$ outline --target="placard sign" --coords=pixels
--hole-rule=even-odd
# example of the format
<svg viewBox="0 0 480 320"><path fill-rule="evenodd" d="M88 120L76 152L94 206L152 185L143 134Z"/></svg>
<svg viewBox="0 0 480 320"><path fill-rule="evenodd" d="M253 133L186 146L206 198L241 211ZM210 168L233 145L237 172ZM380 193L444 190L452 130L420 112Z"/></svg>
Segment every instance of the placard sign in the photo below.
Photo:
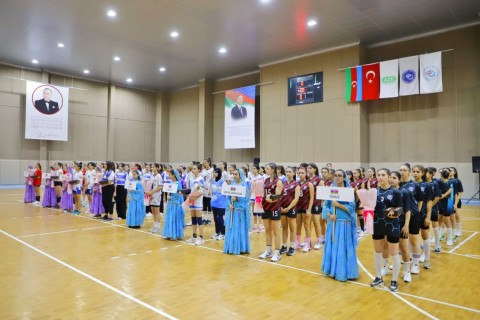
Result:
<svg viewBox="0 0 480 320"><path fill-rule="evenodd" d="M136 181L134 181L126 180L125 183L125 189L128 190L136 190Z"/></svg>
<svg viewBox="0 0 480 320"><path fill-rule="evenodd" d="M165 183L164 182L162 191L164 192L171 193L177 193L178 189L178 184L176 183Z"/></svg>
<svg viewBox="0 0 480 320"><path fill-rule="evenodd" d="M50 179L51 177L51 173L42 173L42 178L45 179Z"/></svg>
<svg viewBox="0 0 480 320"><path fill-rule="evenodd" d="M348 201L350 202L355 201L354 190L353 188L338 187L334 187L318 186L317 188L316 195L316 199L325 200Z"/></svg>
<svg viewBox="0 0 480 320"><path fill-rule="evenodd" d="M240 197L245 197L246 193L246 188L245 186L233 185L229 185L225 183L225 184L222 185L221 195Z"/></svg>

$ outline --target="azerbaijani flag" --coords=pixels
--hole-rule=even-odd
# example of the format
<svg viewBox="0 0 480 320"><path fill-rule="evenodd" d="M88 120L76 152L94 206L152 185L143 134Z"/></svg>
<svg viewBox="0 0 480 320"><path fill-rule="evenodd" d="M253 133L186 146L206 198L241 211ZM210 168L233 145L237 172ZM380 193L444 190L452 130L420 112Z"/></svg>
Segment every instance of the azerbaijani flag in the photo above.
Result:
<svg viewBox="0 0 480 320"><path fill-rule="evenodd" d="M358 67L348 68L345 70L346 78L346 94L345 98L347 102L353 103L354 102L358 102L362 100L362 66L356 66Z"/></svg>

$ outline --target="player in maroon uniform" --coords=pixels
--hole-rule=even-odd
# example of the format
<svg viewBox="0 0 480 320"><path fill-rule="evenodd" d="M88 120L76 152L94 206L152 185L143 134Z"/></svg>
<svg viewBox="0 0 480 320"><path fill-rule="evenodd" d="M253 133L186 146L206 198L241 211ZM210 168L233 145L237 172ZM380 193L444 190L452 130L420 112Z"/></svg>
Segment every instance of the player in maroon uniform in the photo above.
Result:
<svg viewBox="0 0 480 320"><path fill-rule="evenodd" d="M312 215L312 209L315 205L314 200L314 187L311 181L314 180L318 184L320 180L318 176L314 174L314 178L309 181L307 178L307 170L317 173L318 169L315 164L312 163L308 165L307 169L304 167L300 167L298 171L300 180L299 181L299 190L300 188L299 200L297 204L297 218L296 247L298 250L301 246L300 245L302 223L305 230L306 237L305 240L305 245L303 251L307 253L310 249L310 245L311 229L310 223ZM320 216L320 214L316 214L316 216ZM317 201L317 205L320 206L320 205Z"/></svg>
<svg viewBox="0 0 480 320"><path fill-rule="evenodd" d="M369 189L373 189L377 188L378 184L378 181L376 177L376 171L375 167L370 167L367 172L368 178L367 188Z"/></svg>
<svg viewBox="0 0 480 320"><path fill-rule="evenodd" d="M315 195L312 193L311 198L313 202L311 209L312 216L307 215L308 219L312 220L316 235L317 240L314 248L319 249L324 241L326 228L325 227L325 221L321 220L322 205L322 201L315 199ZM319 171L317 166L313 163L309 163L307 169L308 174L306 178L312 185L313 193L314 193L316 187L322 185L321 177L320 179L319 175ZM308 252L310 249L311 226L310 222L307 229L305 218L303 222L306 232L306 241L310 245L307 248L305 244L301 244L304 248L304 252Z"/></svg>
<svg viewBox="0 0 480 320"><path fill-rule="evenodd" d="M281 246L280 221L281 217L279 195L280 197L283 189L283 183L276 175L277 166L273 163L269 163L265 168L265 171L268 176L265 180L264 185L264 195L262 203L265 212L262 215L262 219L264 223L266 235L266 251L258 257L261 259L271 258L272 263L281 260L280 250ZM274 252L272 257L272 237L274 241ZM276 196L275 198L271 198L271 196Z"/></svg>
<svg viewBox="0 0 480 320"><path fill-rule="evenodd" d="M296 245L294 239L295 239L296 225L296 204L298 203L300 192L300 188L298 184L292 167L287 167L285 170L287 179L283 186L282 196L280 200L281 214L282 236L283 243L280 252L280 254L287 252L287 240L290 232L290 247L288 250L288 255L290 256L294 254Z"/></svg>

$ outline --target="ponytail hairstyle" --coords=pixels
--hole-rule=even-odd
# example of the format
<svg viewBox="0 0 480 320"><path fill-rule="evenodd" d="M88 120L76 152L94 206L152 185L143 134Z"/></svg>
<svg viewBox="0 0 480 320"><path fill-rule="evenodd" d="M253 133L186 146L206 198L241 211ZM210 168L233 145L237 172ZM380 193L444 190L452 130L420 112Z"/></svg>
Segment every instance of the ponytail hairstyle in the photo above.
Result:
<svg viewBox="0 0 480 320"><path fill-rule="evenodd" d="M315 163L311 162L313 163L309 163L308 166L312 167L315 171L315 174L313 175L318 176L319 176L319 171L318 167Z"/></svg>
<svg viewBox="0 0 480 320"><path fill-rule="evenodd" d="M274 178L277 178L277 165L275 163L272 162L267 164L273 171L274 173Z"/></svg>
<svg viewBox="0 0 480 320"><path fill-rule="evenodd" d="M296 178L296 167L288 166L284 169L284 173L285 171L285 169L291 169L293 172L293 179L295 182ZM283 174L286 176L286 173Z"/></svg>
<svg viewBox="0 0 480 320"><path fill-rule="evenodd" d="M441 177L445 179L449 179L450 174L450 170L447 168L442 168L441 170L440 168L440 173Z"/></svg>
<svg viewBox="0 0 480 320"><path fill-rule="evenodd" d="M426 181L426 170L424 166L422 165L416 165L411 169L415 169L415 168L419 169L422 173L422 178L421 176L422 181Z"/></svg>

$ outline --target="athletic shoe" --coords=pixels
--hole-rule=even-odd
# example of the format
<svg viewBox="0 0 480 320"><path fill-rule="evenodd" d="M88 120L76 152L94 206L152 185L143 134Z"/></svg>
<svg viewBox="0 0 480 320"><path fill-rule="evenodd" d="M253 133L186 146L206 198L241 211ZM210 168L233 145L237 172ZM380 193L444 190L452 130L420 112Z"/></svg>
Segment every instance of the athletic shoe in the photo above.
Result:
<svg viewBox="0 0 480 320"><path fill-rule="evenodd" d="M302 250L303 252L307 253L309 252L311 248L310 247L310 243L306 243Z"/></svg>
<svg viewBox="0 0 480 320"><path fill-rule="evenodd" d="M305 240L304 242L301 243L300 246L301 247L303 248L306 244Z"/></svg>
<svg viewBox="0 0 480 320"><path fill-rule="evenodd" d="M211 239L213 239L217 240L217 237L220 235L216 233L214 233L211 237Z"/></svg>
<svg viewBox="0 0 480 320"><path fill-rule="evenodd" d="M40 207L41 205L39 201L36 201L31 204L34 206Z"/></svg>
<svg viewBox="0 0 480 320"><path fill-rule="evenodd" d="M361 230L359 231L361 232L357 232L357 237L359 238L363 238L361 237L365 236L365 232Z"/></svg>
<svg viewBox="0 0 480 320"><path fill-rule="evenodd" d="M409 272L404 272L403 277L403 281L408 283L412 281L411 273Z"/></svg>
<svg viewBox="0 0 480 320"><path fill-rule="evenodd" d="M86 214L90 214L89 210L88 210L84 212Z"/></svg>
<svg viewBox="0 0 480 320"><path fill-rule="evenodd" d="M429 261L425 261L424 264L424 268L427 269L431 269L431 265Z"/></svg>
<svg viewBox="0 0 480 320"><path fill-rule="evenodd" d="M383 282L382 278L380 278L376 277L370 285L372 287L376 287L382 284L383 284Z"/></svg>
<svg viewBox="0 0 480 320"><path fill-rule="evenodd" d="M160 229L156 227L152 227L149 231L150 232L156 234L154 233L159 233L160 231Z"/></svg>
<svg viewBox="0 0 480 320"><path fill-rule="evenodd" d="M448 239L448 240L446 244L448 246L452 246L453 244L453 240L452 239Z"/></svg>
<svg viewBox="0 0 480 320"><path fill-rule="evenodd" d="M200 237L199 237L197 238L196 239L194 244L197 246L205 244L204 243L204 239Z"/></svg>
<svg viewBox="0 0 480 320"><path fill-rule="evenodd" d="M391 280L390 291L395 292L399 291L398 290L398 282L396 281L392 281Z"/></svg>
<svg viewBox="0 0 480 320"><path fill-rule="evenodd" d="M389 270L393 270L393 264L389 266ZM403 265L403 262L402 263Z"/></svg>
<svg viewBox="0 0 480 320"><path fill-rule="evenodd" d="M92 217L95 218L101 218L101 214L96 214Z"/></svg>
<svg viewBox="0 0 480 320"><path fill-rule="evenodd" d="M420 258L419 261L423 263L425 260L425 255L426 254L422 253Z"/></svg>
<svg viewBox="0 0 480 320"><path fill-rule="evenodd" d="M152 217L153 216L152 213L148 213L147 212L146 217Z"/></svg>
<svg viewBox="0 0 480 320"><path fill-rule="evenodd" d="M192 224L193 223L189 222L185 225L188 226L192 226Z"/></svg>
<svg viewBox="0 0 480 320"><path fill-rule="evenodd" d="M288 249L287 256L293 256L295 253L295 249L292 247L291 247Z"/></svg>
<svg viewBox="0 0 480 320"><path fill-rule="evenodd" d="M445 234L442 233L440 236L440 241L444 241L445 239Z"/></svg>
<svg viewBox="0 0 480 320"><path fill-rule="evenodd" d="M281 260L281 256L280 253L274 253L271 259L271 262L276 262L280 260Z"/></svg>
<svg viewBox="0 0 480 320"><path fill-rule="evenodd" d="M411 268L411 274L418 274L420 273L420 269L418 264L413 264Z"/></svg>
<svg viewBox="0 0 480 320"><path fill-rule="evenodd" d="M225 236L221 234L217 236L216 240L224 240L225 238Z"/></svg>
<svg viewBox="0 0 480 320"><path fill-rule="evenodd" d="M314 247L315 250L317 250L321 249L323 245L321 244L323 243L317 242Z"/></svg>
<svg viewBox="0 0 480 320"><path fill-rule="evenodd" d="M435 237L432 237L430 241L430 243L433 243L434 245L435 241Z"/></svg>
<svg viewBox="0 0 480 320"><path fill-rule="evenodd" d="M191 244L195 243L196 238L190 237L192 238L190 238L187 240L186 241L187 244Z"/></svg>
<svg viewBox="0 0 480 320"><path fill-rule="evenodd" d="M438 254L439 253L441 252L441 248L439 247L437 248L436 249L435 247L434 252Z"/></svg>
<svg viewBox="0 0 480 320"><path fill-rule="evenodd" d="M261 259L264 259L272 257L272 253L271 251L267 249L268 250L264 250L266 251L258 257Z"/></svg>
<svg viewBox="0 0 480 320"><path fill-rule="evenodd" d="M382 271L381 269L382 278L384 275L389 275L390 273L390 271L388 267L382 267Z"/></svg>

